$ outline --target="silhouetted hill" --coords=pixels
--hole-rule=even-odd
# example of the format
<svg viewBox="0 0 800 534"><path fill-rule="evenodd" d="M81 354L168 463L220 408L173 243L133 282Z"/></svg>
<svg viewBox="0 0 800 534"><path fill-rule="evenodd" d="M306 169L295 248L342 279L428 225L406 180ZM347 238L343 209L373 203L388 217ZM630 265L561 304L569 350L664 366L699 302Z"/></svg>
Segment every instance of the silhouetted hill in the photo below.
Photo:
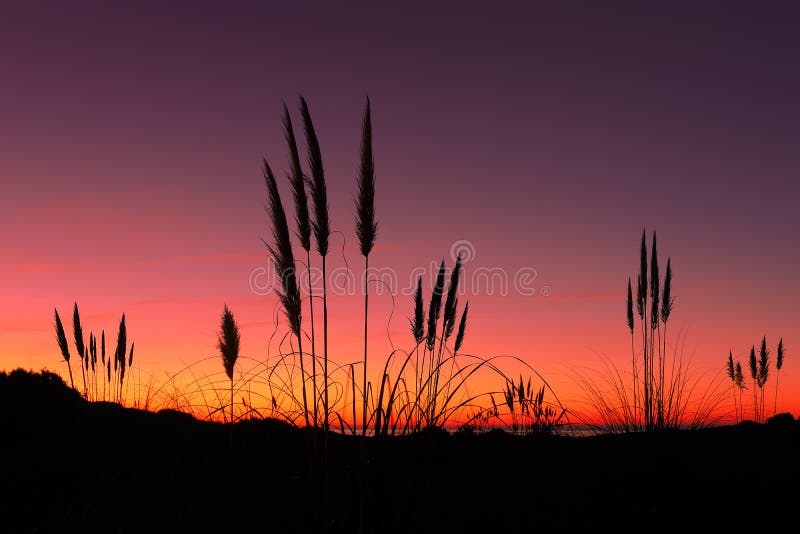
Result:
<svg viewBox="0 0 800 534"><path fill-rule="evenodd" d="M476 435L428 431L410 436L368 441L368 494L365 532L537 532L552 528L595 529L600 527L661 529L711 527L716 530L782 526L793 520L800 476L800 424L783 415L779 424L724 427L706 430L580 438L514 437L499 431ZM228 531L253 527L265 532L321 532L323 527L322 492L308 481L321 479L320 464L309 474L308 459L314 443L321 444L321 435L270 420L236 423L230 448L230 426L199 421L175 411L148 413L109 403L86 403L54 374L18 371L0 374L0 445L3 467L0 483L3 532L141 532ZM329 528L334 532L357 532L360 453L360 439L331 435Z"/></svg>

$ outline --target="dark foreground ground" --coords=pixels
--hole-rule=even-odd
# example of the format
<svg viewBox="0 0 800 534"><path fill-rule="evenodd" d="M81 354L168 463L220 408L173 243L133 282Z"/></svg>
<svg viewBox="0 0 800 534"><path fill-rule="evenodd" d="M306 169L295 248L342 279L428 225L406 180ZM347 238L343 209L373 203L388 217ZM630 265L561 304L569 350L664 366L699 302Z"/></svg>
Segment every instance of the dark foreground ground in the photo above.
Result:
<svg viewBox="0 0 800 534"><path fill-rule="evenodd" d="M309 453L322 437L272 421L237 423L230 448L230 427L197 421L176 412L148 413L108 404L86 404L74 392L37 374L0 375L0 532L194 532L199 531L296 532L358 532L361 459L359 440L331 434L328 506L324 502L319 466L309 474ZM640 531L709 528L719 531L796 529L800 498L800 423L786 421L782 424L751 425L648 435L602 436L587 438L520 438L496 432L478 435L431 432L380 441L368 440L364 532L543 532L561 530L596 530L606 527Z"/></svg>

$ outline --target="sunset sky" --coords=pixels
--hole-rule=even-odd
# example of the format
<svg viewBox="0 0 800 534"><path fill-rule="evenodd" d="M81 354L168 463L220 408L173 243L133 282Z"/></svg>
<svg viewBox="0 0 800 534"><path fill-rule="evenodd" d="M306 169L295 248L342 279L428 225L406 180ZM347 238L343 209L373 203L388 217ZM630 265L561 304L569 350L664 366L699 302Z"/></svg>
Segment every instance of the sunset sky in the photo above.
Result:
<svg viewBox="0 0 800 534"><path fill-rule="evenodd" d="M602 368L604 355L624 369L630 368L630 338L624 321L627 277L636 277L641 230L657 231L662 268L671 256L676 300L670 344L680 332L697 374L722 372L729 349L744 363L748 349L765 335L773 352L780 336L788 348L777 409L800 414L799 248L800 148L800 10L791 1L739 6L731 2L656 8L636 2L537 7L533 2L475 5L462 2L340 5L337 1L291 7L286 3L36 3L11 2L0 7L0 249L0 369L27 368L67 372L53 335L53 307L68 319L77 300L87 330L113 332L124 311L140 368L166 374L216 353L216 335L223 304L229 304L242 328L243 355L266 359L278 298L250 287L268 258L262 240L270 237L260 159L266 156L277 172L285 205L293 215L280 113L285 100L299 130L298 95L307 98L319 137L327 175L332 227L330 270L348 267L357 278L363 265L354 236L353 200L358 172L361 116L367 95L372 101L379 236L369 264L396 273L395 302L386 294L373 297L370 312L370 375L376 378L392 344L409 350L412 273L424 272L426 297L439 260L452 264L451 249L467 250L466 280L489 268L508 277L508 292L478 284L461 295L471 311L464 349L472 354L514 354L545 374L561 397L580 409L573 373ZM363 297L356 291L329 297L331 358L342 363L361 359Z"/></svg>

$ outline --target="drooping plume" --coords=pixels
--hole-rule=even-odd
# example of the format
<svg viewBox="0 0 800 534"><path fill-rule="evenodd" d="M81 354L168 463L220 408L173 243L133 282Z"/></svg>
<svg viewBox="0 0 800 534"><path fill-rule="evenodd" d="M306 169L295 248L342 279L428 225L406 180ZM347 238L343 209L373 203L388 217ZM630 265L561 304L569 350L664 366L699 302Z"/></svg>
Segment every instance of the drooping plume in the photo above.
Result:
<svg viewBox="0 0 800 534"><path fill-rule="evenodd" d="M303 249L309 252L310 248L310 241L311 227L306 190L305 178L303 174L295 136L291 119L288 109L284 102L283 109L283 124L285 137L289 148L290 160L290 181L292 188L295 207L295 215L297 230L297 235Z"/></svg>
<svg viewBox="0 0 800 534"><path fill-rule="evenodd" d="M55 311L55 325L56 337L62 356L65 361L69 363L70 359L69 346L66 336L64 328L59 316L57 309Z"/></svg>
<svg viewBox="0 0 800 534"><path fill-rule="evenodd" d="M314 232L318 251L321 256L326 256L328 252L330 230L329 221L329 208L327 198L326 185L320 147L307 104L302 95L300 99L301 112L303 119L308 152L308 158L311 174L310 186L315 215L313 225Z"/></svg>
<svg viewBox="0 0 800 534"><path fill-rule="evenodd" d="M456 260L455 266L451 274L448 289L447 297L445 302L443 323L444 329L444 340L448 339L451 335L455 324L457 304L457 296L460 273L462 266L461 254L459 253Z"/></svg>
<svg viewBox="0 0 800 534"><path fill-rule="evenodd" d="M296 335L300 336L301 316L301 302L296 278L295 265L287 221L275 178L269 165L264 158L263 163L263 173L267 187L269 200L267 210L272 224L273 244L264 242L270 253L276 272L279 276L281 289L277 293L284 309L284 313L292 331Z"/></svg>

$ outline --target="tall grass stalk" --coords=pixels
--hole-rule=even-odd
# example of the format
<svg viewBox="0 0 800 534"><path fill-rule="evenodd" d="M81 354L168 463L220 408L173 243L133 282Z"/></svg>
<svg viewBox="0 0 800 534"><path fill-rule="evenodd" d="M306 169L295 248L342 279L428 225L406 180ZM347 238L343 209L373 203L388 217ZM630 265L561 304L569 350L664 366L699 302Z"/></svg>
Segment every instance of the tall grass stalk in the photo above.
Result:
<svg viewBox="0 0 800 534"><path fill-rule="evenodd" d="M735 367L732 354L732 351L729 351L729 355L726 364L726 371L727 375L731 381L732 390L735 415L735 419L738 424L739 418L737 403L736 392L736 376Z"/></svg>
<svg viewBox="0 0 800 534"><path fill-rule="evenodd" d="M456 262L450 278L447 296L444 307L442 330L440 341L439 353L436 361L441 364L443 353L443 349L447 340L452 336L456 320L458 300L457 296L459 280L462 267L461 253L456 257ZM434 403L438 397L438 389L441 365L438 365L434 389L437 393L434 396ZM455 357L450 362L450 375L453 371L452 367L455 365ZM449 394L449 389L446 389L445 397Z"/></svg>
<svg viewBox="0 0 800 534"><path fill-rule="evenodd" d="M675 376L667 376L667 329L674 302L671 290L672 280L671 258L667 258L667 266L662 283L660 274L656 232L653 236L648 263L647 233L643 231L640 248L640 262L636 290L636 310L641 328L640 338L642 370L640 375L636 347L636 340L633 290L630 276L627 284L625 317L627 328L631 337L631 356L632 388L630 395L622 382L612 382L621 400L632 405L621 407L626 414L625 428L632 431L642 429L646 431L661 430L670 426L669 420L675 409ZM595 388L589 388L590 396L596 399Z"/></svg>
<svg viewBox="0 0 800 534"><path fill-rule="evenodd" d="M419 277L413 299L414 301L414 316L409 321L413 338L415 342L414 352L415 356L415 365L414 388L418 393L421 389L420 377L422 376L420 366L419 349L425 339L425 321L424 317L425 313L422 292L422 278ZM417 418L421 416L419 409L416 414ZM423 366L424 364L424 352L423 354Z"/></svg>
<svg viewBox="0 0 800 534"><path fill-rule="evenodd" d="M369 290L369 255L373 248L376 237L378 225L375 219L375 185L374 162L372 144L372 131L370 107L370 101L367 99L362 125L362 137L360 155L361 162L358 183L358 194L356 200L356 232L359 242L361 254L365 257L364 286L364 347L362 388L363 386L362 435L366 435L368 406L367 397L368 314Z"/></svg>
<svg viewBox="0 0 800 534"><path fill-rule="evenodd" d="M265 243L280 279L281 288L277 292L290 328L297 340L300 358L303 412L306 426L309 426L309 416L306 387L306 378L302 355L301 304L295 269L295 264L287 221L275 178L268 162L264 158L263 163L263 173L268 192L268 214L271 221L273 238L273 244Z"/></svg>
<svg viewBox="0 0 800 534"><path fill-rule="evenodd" d="M326 442L329 424L328 341L327 275L326 270L326 258L328 253L330 232L329 211L325 178L320 147L313 123L306 100L301 95L300 105L306 139L309 164L311 171L311 179L309 183L314 210L313 230L316 242L317 250L322 258L323 300L323 350L324 354L323 369L323 413Z"/></svg>
<svg viewBox="0 0 800 534"><path fill-rule="evenodd" d="M759 420L757 387L758 371L755 347L754 344L751 348L749 359L749 365L750 373L753 384L753 396L754 400L753 404L754 418L755 422Z"/></svg>
<svg viewBox="0 0 800 534"><path fill-rule="evenodd" d="M313 396L313 419L315 427L319 424L318 409L319 392L317 382L314 309L310 254L311 244L311 227L306 190L305 177L302 171L297 144L290 115L284 102L283 107L283 120L284 134L288 145L290 158L290 181L292 189L295 208L295 220L297 228L296 234L303 249L306 253L306 267L309 297L309 312L311 331L311 359L312 369L311 373ZM301 352L300 359L304 357Z"/></svg>
<svg viewBox="0 0 800 534"><path fill-rule="evenodd" d="M768 350L765 335L762 339L759 355L758 372L757 382L760 390L759 411L760 422L764 422L765 418L764 392L765 386L768 379L770 363L769 358L770 351Z"/></svg>
<svg viewBox="0 0 800 534"><path fill-rule="evenodd" d="M738 413L741 421L744 417L743 410L743 393L746 388L741 362L736 361L735 381L735 385L739 392L739 408Z"/></svg>
<svg viewBox="0 0 800 534"><path fill-rule="evenodd" d="M86 376L84 372L84 364L85 350L84 337L77 304L75 301L73 312L73 325L74 341L77 353L81 361L81 372L83 387L83 396L86 397L87 393Z"/></svg>
<svg viewBox="0 0 800 534"><path fill-rule="evenodd" d="M122 395L123 391L122 387L124 382L127 347L127 332L125 320L125 315L123 312L120 322L118 330L117 346L115 352L115 366L118 370L118 381L116 394L117 402L123 403Z"/></svg>
<svg viewBox="0 0 800 534"><path fill-rule="evenodd" d="M221 317L221 322L220 331L218 335L218 346L222 359L225 372L230 382L230 409L231 441L232 443L232 436L234 417L234 367L239 356L240 340L240 334L238 326L232 313L225 304Z"/></svg>
<svg viewBox="0 0 800 534"><path fill-rule="evenodd" d="M445 264L443 259L440 266L432 293L428 311L427 339L425 348L429 354L428 367L429 378L426 382L427 393L426 396L426 409L428 426L432 424L435 407L434 399L436 390L434 386L435 380L435 373L440 366L436 365L435 356L435 350L437 326L441 311L445 280Z"/></svg>
<svg viewBox="0 0 800 534"><path fill-rule="evenodd" d="M636 414L638 414L637 401L638 371L638 367L636 357L634 339L634 318L631 281L629 276L627 288L626 313L626 323L631 335L631 365L633 377L633 386L632 399L633 405L632 409L634 416L633 424L635 427L635 422Z"/></svg>
<svg viewBox="0 0 800 534"><path fill-rule="evenodd" d="M637 310L642 326L642 351L643 371L644 375L642 379L644 425L647 430L651 430L652 410L652 405L651 400L652 396L651 383L650 378L652 373L647 332L649 327L647 319L647 307L648 285L646 232L643 231L640 250L640 270L638 278L637 291Z"/></svg>
<svg viewBox="0 0 800 534"><path fill-rule="evenodd" d="M774 402L773 415L777 415L777 408L778 392L780 371L783 365L785 350L782 338L780 338L777 348L776 361L776 375L775 398Z"/></svg>

